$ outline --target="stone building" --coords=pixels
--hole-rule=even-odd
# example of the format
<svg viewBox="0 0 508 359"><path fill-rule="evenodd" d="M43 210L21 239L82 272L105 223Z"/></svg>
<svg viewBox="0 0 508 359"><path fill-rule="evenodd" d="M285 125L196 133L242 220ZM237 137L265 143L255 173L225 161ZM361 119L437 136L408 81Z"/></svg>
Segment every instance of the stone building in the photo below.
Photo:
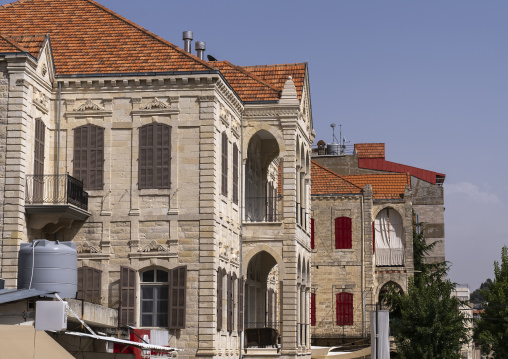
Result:
<svg viewBox="0 0 508 359"><path fill-rule="evenodd" d="M0 7L0 207L1 258L0 274L9 289L17 286L17 254L20 244L40 239L76 242L78 253L78 298L119 310L118 329L125 334L127 326L165 330L170 345L184 350L179 357L249 357L253 351L266 357L310 357L310 157L313 133L307 63L240 67L225 61L204 61L200 42L198 56L191 55L189 33L183 50L91 0L23 0ZM265 349L248 337L261 328L271 328L276 335Z"/></svg>
<svg viewBox="0 0 508 359"><path fill-rule="evenodd" d="M368 312L374 309L380 301L379 296L387 284L394 284L402 291L407 290L407 278L413 274L412 224L413 211L419 216L418 221L424 221L428 240L444 240L443 193L441 185L445 175L384 161L384 144L357 144L353 153L327 153L322 143L318 143L318 151L313 152L312 171L312 264L311 317L313 345L332 345L368 336L370 328ZM432 261L444 261L444 245L441 241L428 259Z"/></svg>

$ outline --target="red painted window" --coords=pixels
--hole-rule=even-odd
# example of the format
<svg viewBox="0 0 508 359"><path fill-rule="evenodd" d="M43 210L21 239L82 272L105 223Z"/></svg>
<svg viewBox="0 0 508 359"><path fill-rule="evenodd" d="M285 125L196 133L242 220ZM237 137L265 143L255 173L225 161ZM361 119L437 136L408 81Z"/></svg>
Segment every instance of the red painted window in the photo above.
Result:
<svg viewBox="0 0 508 359"><path fill-rule="evenodd" d="M372 221L372 243L373 253L375 253L375 221Z"/></svg>
<svg viewBox="0 0 508 359"><path fill-rule="evenodd" d="M315 219L311 218L311 249L314 249L315 248L314 233L314 220Z"/></svg>
<svg viewBox="0 0 508 359"><path fill-rule="evenodd" d="M353 325L353 294L343 292L336 294L336 319L337 325L341 326L348 325Z"/></svg>
<svg viewBox="0 0 508 359"><path fill-rule="evenodd" d="M352 249L352 231L351 218L347 217L337 217L335 220L335 249Z"/></svg>
<svg viewBox="0 0 508 359"><path fill-rule="evenodd" d="M315 326L316 324L316 295L315 293L311 293L311 326Z"/></svg>

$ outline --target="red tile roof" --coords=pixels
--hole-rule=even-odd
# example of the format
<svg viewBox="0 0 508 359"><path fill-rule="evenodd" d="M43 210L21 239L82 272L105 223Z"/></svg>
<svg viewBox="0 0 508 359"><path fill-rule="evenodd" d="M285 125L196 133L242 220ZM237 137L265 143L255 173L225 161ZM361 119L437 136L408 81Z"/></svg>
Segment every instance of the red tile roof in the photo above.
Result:
<svg viewBox="0 0 508 359"><path fill-rule="evenodd" d="M281 90L283 89L288 76L292 76L293 81L297 90L299 100L301 100L307 67L307 63L296 63L292 64L281 64L275 65L253 66L243 66L244 69L273 85L276 89Z"/></svg>
<svg viewBox="0 0 508 359"><path fill-rule="evenodd" d="M36 58L38 58L41 50L47 38L47 35L25 35L21 36L14 36L11 38L19 44L19 45L28 50L30 54Z"/></svg>
<svg viewBox="0 0 508 359"><path fill-rule="evenodd" d="M373 199L395 199L402 198L407 185L410 185L410 177L409 173L393 173L391 174L370 174L352 175L342 176L343 179L352 183L361 188L368 184L372 185L373 195Z"/></svg>
<svg viewBox="0 0 508 359"><path fill-rule="evenodd" d="M385 144L383 143L359 143L361 144L356 144L355 143L354 148L359 158L385 158Z"/></svg>
<svg viewBox="0 0 508 359"><path fill-rule="evenodd" d="M23 48L11 38L10 37L2 36L0 33L0 53L11 53L24 52L28 52L28 50L24 48Z"/></svg>
<svg viewBox="0 0 508 359"><path fill-rule="evenodd" d="M311 160L311 195L326 195L349 194L357 194L361 193L362 188L348 181L325 167L322 166Z"/></svg>
<svg viewBox="0 0 508 359"><path fill-rule="evenodd" d="M233 65L227 61L216 61L214 62L209 62L210 65L219 69L224 76L243 101L253 101L274 100L278 100L281 92L272 85L241 67Z"/></svg>
<svg viewBox="0 0 508 359"><path fill-rule="evenodd" d="M0 33L4 36L19 36L44 33L50 35L56 71L60 75L81 74L155 72L174 71L203 71L212 69L206 62L144 29L92 0L33 0L29 1L20 1L0 6Z"/></svg>

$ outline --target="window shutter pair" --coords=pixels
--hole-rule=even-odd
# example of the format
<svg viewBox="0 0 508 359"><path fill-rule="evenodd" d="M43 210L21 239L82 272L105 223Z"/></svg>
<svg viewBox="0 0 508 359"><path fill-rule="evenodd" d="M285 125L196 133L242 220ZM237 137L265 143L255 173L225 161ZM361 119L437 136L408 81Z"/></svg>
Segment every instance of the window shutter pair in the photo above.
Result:
<svg viewBox="0 0 508 359"><path fill-rule="evenodd" d="M221 187L222 191L222 195L227 196L228 192L227 189L228 183L227 179L228 173L228 140L226 132L223 132L222 135L222 183Z"/></svg>
<svg viewBox="0 0 508 359"><path fill-rule="evenodd" d="M140 189L151 188L170 188L171 138L171 126L159 123L150 123L139 128L139 144L138 185Z"/></svg>
<svg viewBox="0 0 508 359"><path fill-rule="evenodd" d="M238 148L236 144L234 144L233 147L233 203L238 204L239 200L238 185L239 180L238 161Z"/></svg>
<svg viewBox="0 0 508 359"><path fill-rule="evenodd" d="M347 217L339 217L335 219L335 249L352 249L352 227L351 218Z"/></svg>
<svg viewBox="0 0 508 359"><path fill-rule="evenodd" d="M315 326L316 324L316 293L311 292L311 326Z"/></svg>
<svg viewBox="0 0 508 359"><path fill-rule="evenodd" d="M89 267L80 267L77 271L78 277L77 294L76 299L82 300L99 304L101 301L101 277L102 271Z"/></svg>
<svg viewBox="0 0 508 359"><path fill-rule="evenodd" d="M73 176L83 181L84 189L90 190L103 188L104 147L104 128L89 124L74 129L74 160L73 167L74 169Z"/></svg>
<svg viewBox="0 0 508 359"><path fill-rule="evenodd" d="M314 223L314 218L311 218L311 249L315 249L315 240Z"/></svg>
<svg viewBox="0 0 508 359"><path fill-rule="evenodd" d="M238 290L238 331L243 331L244 329L244 298L245 280L243 276L239 279Z"/></svg>
<svg viewBox="0 0 508 359"><path fill-rule="evenodd" d="M169 329L181 329L185 328L186 301L186 290L187 266L180 266L169 271L169 276L170 280L169 287L169 306L168 310L169 316ZM119 318L120 324L135 326L136 286L136 279L137 271L127 267L121 267L120 276L120 297Z"/></svg>
<svg viewBox="0 0 508 359"><path fill-rule="evenodd" d="M343 326L348 325L353 325L353 294L344 292L336 294L336 319L337 325Z"/></svg>

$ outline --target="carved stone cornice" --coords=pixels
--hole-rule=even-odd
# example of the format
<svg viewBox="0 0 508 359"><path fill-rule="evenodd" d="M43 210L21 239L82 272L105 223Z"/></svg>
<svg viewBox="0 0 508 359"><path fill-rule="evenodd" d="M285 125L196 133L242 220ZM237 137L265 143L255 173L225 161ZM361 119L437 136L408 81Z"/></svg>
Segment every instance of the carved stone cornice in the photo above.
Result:
<svg viewBox="0 0 508 359"><path fill-rule="evenodd" d="M262 108L246 108L244 114L245 117L276 117L274 118L283 117L293 117L297 118L299 115L299 109L296 107L291 108L291 107L276 108L276 107L265 108L261 107Z"/></svg>
<svg viewBox="0 0 508 359"><path fill-rule="evenodd" d="M93 103L91 99L88 99L85 103L74 109L75 112L95 111L103 111L106 109L105 108L97 104Z"/></svg>
<svg viewBox="0 0 508 359"><path fill-rule="evenodd" d="M48 112L49 98L41 91L34 90L33 102L37 109L38 109L45 114L49 113Z"/></svg>

